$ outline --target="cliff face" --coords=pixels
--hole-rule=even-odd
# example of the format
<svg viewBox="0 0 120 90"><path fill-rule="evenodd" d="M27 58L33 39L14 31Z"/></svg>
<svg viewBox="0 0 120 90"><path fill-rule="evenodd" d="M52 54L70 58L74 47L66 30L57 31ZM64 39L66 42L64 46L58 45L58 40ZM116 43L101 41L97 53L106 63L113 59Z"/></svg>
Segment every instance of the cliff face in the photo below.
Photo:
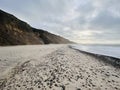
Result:
<svg viewBox="0 0 120 90"><path fill-rule="evenodd" d="M25 22L20 20L14 16L5 12L1 10L0 11L0 45L20 45L35 44L48 44L52 43L57 44L71 43L70 41L66 39L56 35L50 33L46 31L40 29L36 29L32 27Z"/></svg>

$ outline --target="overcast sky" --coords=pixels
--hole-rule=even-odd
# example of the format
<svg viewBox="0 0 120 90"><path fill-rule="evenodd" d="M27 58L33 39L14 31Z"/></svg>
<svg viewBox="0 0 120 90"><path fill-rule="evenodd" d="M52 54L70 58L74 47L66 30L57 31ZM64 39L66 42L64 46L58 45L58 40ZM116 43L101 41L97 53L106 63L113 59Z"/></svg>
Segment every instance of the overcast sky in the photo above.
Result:
<svg viewBox="0 0 120 90"><path fill-rule="evenodd" d="M94 43L113 44L120 44L120 0L0 0L0 8L3 10L15 15L15 16L24 21L25 21L32 26L37 28L44 29L55 34L61 35L62 36L73 41L80 43Z"/></svg>

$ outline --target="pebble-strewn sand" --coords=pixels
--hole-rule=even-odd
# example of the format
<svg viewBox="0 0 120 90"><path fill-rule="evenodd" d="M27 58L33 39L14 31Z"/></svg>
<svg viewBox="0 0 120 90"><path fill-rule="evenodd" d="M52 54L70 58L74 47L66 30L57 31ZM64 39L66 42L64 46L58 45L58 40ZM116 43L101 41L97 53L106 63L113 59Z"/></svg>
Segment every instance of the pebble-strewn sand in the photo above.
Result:
<svg viewBox="0 0 120 90"><path fill-rule="evenodd" d="M0 90L120 90L120 69L109 65L102 62L93 57L70 48L66 45L35 45L31 46L25 46L5 47L0 47Z"/></svg>

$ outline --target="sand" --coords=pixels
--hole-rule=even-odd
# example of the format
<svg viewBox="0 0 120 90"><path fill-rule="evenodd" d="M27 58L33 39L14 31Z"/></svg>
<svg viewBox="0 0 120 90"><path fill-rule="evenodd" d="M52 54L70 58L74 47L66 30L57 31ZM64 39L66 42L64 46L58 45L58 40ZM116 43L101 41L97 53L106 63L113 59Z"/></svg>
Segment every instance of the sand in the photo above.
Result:
<svg viewBox="0 0 120 90"><path fill-rule="evenodd" d="M88 54L83 53L77 50L75 50L71 48L67 45L28 45L24 46L20 46L4 47L0 47L0 90L120 90L120 69L112 66L101 61L95 57Z"/></svg>

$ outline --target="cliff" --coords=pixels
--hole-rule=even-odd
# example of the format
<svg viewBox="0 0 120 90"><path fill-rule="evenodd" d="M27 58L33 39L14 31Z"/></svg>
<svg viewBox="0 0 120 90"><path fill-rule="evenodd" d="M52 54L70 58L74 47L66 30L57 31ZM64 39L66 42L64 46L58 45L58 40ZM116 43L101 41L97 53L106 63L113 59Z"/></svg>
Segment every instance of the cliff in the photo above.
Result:
<svg viewBox="0 0 120 90"><path fill-rule="evenodd" d="M20 45L35 44L61 44L71 43L72 42L62 37L48 32L44 30L38 29L32 27L28 24L25 22L20 20L14 16L1 10L0 11L0 45Z"/></svg>

